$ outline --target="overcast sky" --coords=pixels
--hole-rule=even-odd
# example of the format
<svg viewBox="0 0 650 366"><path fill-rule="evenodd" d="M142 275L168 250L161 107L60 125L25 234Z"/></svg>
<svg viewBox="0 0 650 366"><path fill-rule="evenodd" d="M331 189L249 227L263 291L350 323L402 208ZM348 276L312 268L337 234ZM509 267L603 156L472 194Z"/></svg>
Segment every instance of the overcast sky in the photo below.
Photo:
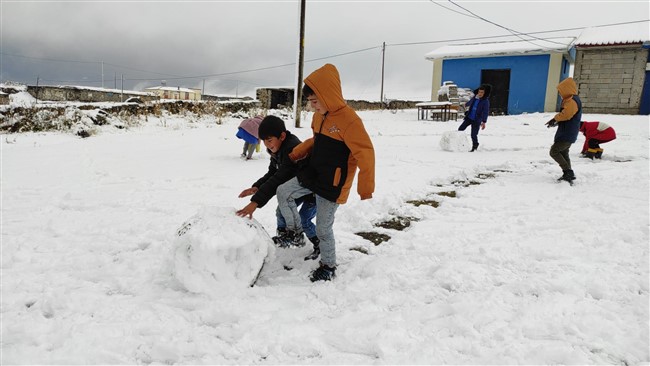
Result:
<svg viewBox="0 0 650 366"><path fill-rule="evenodd" d="M1 16L0 79L30 84L58 84L102 86L102 61L104 87L120 88L123 75L125 89L140 90L166 82L168 86L203 88L206 94L253 96L256 86L295 86L300 0L282 1L149 1L109 0L59 1L1 0L0 4ZM456 39L512 35L504 27L519 32L530 33L650 19L649 1L453 1L328 1L306 0L304 76L325 63L335 63L341 74L344 96L349 99L379 100L381 93L382 43L386 41L384 93L388 99L430 100L432 63L424 59L425 54ZM536 35L542 37L578 35L579 30ZM510 37L490 39L495 40L519 39ZM488 38L470 42L487 42Z"/></svg>

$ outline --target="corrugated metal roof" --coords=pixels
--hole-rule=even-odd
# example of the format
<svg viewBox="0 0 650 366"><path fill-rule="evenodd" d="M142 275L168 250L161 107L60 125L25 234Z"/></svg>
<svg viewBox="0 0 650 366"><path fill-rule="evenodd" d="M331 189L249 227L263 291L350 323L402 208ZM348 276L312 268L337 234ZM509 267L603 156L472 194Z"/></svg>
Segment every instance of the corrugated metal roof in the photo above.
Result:
<svg viewBox="0 0 650 366"><path fill-rule="evenodd" d="M612 26L595 27L584 29L576 41L574 45L579 46L611 45L626 44L646 43L650 42L650 35L649 22L636 23Z"/></svg>

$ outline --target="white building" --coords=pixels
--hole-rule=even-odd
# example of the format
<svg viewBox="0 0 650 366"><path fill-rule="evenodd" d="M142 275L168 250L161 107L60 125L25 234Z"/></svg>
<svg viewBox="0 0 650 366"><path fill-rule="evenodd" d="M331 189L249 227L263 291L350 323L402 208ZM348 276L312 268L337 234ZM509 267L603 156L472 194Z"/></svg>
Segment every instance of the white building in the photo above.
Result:
<svg viewBox="0 0 650 366"><path fill-rule="evenodd" d="M162 99L190 100L201 100L201 90L197 89L177 87L162 86L152 87L144 89L149 92L153 93L157 95Z"/></svg>

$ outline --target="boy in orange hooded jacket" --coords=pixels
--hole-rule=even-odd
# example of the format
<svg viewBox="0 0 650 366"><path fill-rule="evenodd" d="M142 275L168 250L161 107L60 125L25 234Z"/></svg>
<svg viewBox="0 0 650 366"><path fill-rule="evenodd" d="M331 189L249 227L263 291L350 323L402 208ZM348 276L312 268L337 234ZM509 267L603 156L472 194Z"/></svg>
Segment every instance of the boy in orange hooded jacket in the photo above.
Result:
<svg viewBox="0 0 650 366"><path fill-rule="evenodd" d="M578 94L578 88L573 78L569 77L558 83L557 90L562 98L561 107L561 111L550 120L546 124L548 128L557 126L557 130L554 138L554 144L550 147L549 155L556 161L563 171L563 175L558 180L564 180L570 183L577 178L576 177L572 168L569 154L569 150L572 144L576 142L579 130L582 113L582 104Z"/></svg>
<svg viewBox="0 0 650 366"><path fill-rule="evenodd" d="M279 208L287 223L287 228L295 238L302 236L301 222L296 208L295 199L311 191L315 193L317 206L316 233L320 240L320 266L310 274L311 281L330 280L334 278L337 265L333 227L335 213L339 205L346 203L357 168L359 168L357 191L362 200L371 199L375 186L375 157L373 145L361 119L352 108L348 106L342 94L339 72L334 65L326 64L309 75L304 81L303 93L314 111L311 126L314 135L294 148L289 157L295 161L309 158L308 164L298 172L297 177L278 187L277 193ZM291 236L286 237L291 241Z"/></svg>

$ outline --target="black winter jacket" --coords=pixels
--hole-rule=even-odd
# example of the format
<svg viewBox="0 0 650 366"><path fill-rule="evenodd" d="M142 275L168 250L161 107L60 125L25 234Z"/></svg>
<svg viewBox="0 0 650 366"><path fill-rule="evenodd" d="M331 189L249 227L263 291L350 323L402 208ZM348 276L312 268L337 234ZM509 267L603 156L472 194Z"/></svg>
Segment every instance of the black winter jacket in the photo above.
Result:
<svg viewBox="0 0 650 366"><path fill-rule="evenodd" d="M257 187L258 191L252 196L251 201L256 202L259 208L263 207L276 193L277 187L282 184L295 177L298 169L298 165L292 162L288 155L293 149L296 146L301 142L299 138L286 130L286 137L277 153L273 154L267 148L267 152L271 155L269 167L267 173L253 184L253 187Z"/></svg>

